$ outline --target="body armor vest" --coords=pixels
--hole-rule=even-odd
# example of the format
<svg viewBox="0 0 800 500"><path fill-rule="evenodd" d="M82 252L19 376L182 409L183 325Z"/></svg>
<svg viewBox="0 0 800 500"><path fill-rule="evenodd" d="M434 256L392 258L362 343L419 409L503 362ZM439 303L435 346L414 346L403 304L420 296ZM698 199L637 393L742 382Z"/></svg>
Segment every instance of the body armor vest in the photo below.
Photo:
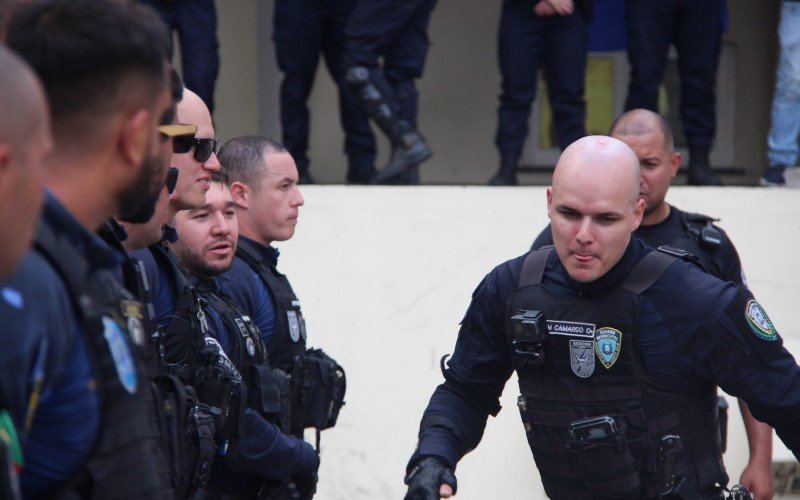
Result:
<svg viewBox="0 0 800 500"><path fill-rule="evenodd" d="M125 327L127 322L122 309L124 300L132 300L121 288L110 272L93 268L75 247L42 219L35 245L61 276L70 294L82 328L93 369L100 406L100 427L92 452L62 493L66 496L78 495L93 498L138 498L157 499L173 497L164 458L159 451L159 432L154 426L154 405L148 383L141 365L132 354L133 347Z"/></svg>
<svg viewBox="0 0 800 500"><path fill-rule="evenodd" d="M719 277L721 273L720 266L713 257L714 252L722 246L722 233L711 224L716 220L703 214L681 212L679 214L681 224L685 232L675 236L670 242L661 242L670 246L685 250L696 257L700 261L705 271L715 276ZM671 210L676 210L673 206Z"/></svg>
<svg viewBox="0 0 800 500"><path fill-rule="evenodd" d="M320 431L334 426L338 418L338 413L343 405L346 388L345 370L332 358L319 349L306 349L306 329L299 302L286 276L280 273L272 263L267 261L258 247L252 242L239 238L236 255L257 273L274 298L276 307L276 326L267 348L270 363L287 374L289 379L288 396L282 398L290 408L290 433L302 439L305 427L317 429L317 449L319 449Z"/></svg>
<svg viewBox="0 0 800 500"><path fill-rule="evenodd" d="M248 389L248 405L270 421L278 425L284 433L288 433L290 420L289 383L287 375L281 370L269 366L267 350L263 343L259 330L252 320L226 292L219 290L213 290L198 280L195 284L200 290L209 307L217 313L230 334L229 356L246 381ZM193 275L189 278L197 280Z"/></svg>
<svg viewBox="0 0 800 500"><path fill-rule="evenodd" d="M675 259L657 251L649 253L636 266L621 285L595 296L565 300L555 297L540 284L552 246L530 253L523 265L519 288L512 292L506 303L506 332L514 366L518 373L521 395L518 403L530 446L547 494L552 498L657 498L679 486L685 490L699 492L727 483L718 437L716 387L709 383L700 395L685 394L653 382L646 373L637 342L637 323L641 295ZM511 316L533 316L534 310L543 312L548 333L541 346L544 358L532 363L528 352L520 347L520 329Z"/></svg>
<svg viewBox="0 0 800 500"><path fill-rule="evenodd" d="M249 242L240 238L238 242L236 255L256 272L270 291L274 299L276 307L276 322L275 331L267 346L268 356L272 365L285 371L291 373L296 360L304 356L306 348L306 329L299 302L287 278L277 270L275 266L265 260L259 249Z"/></svg>
<svg viewBox="0 0 800 500"><path fill-rule="evenodd" d="M237 369L226 355L217 341L209 334L206 316L202 306L204 302L179 269L177 260L174 255L161 245L150 246L150 251L161 267L168 270L176 292L175 310L169 323L163 330L161 356L163 372L176 377L186 394L185 403L180 413L183 417L181 426L182 446L172 454L183 459L175 459L178 490L186 496L201 494L209 479L210 469L215 455L229 457L235 454L238 441L244 432L244 407L247 396L246 387Z"/></svg>
<svg viewBox="0 0 800 500"><path fill-rule="evenodd" d="M129 256L118 235L119 225L112 219L105 223L98 232L99 236L111 247L124 256L121 267L124 288L133 295L136 301L126 301L122 303L122 311L125 317L128 330L134 343L140 351L140 355L147 375L150 380L154 379L158 365L158 330L155 318L155 311L150 298L150 289L146 274L141 262Z"/></svg>

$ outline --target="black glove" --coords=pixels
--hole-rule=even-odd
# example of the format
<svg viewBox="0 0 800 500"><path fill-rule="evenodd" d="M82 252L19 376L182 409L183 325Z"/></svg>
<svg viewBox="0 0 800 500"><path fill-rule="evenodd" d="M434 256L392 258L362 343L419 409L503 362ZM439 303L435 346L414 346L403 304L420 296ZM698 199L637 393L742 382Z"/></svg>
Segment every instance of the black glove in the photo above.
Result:
<svg viewBox="0 0 800 500"><path fill-rule="evenodd" d="M316 492L318 477L317 471L312 474L313 475L293 478L293 482L296 487L298 493L298 497L302 500L308 500L312 499Z"/></svg>
<svg viewBox="0 0 800 500"><path fill-rule="evenodd" d="M457 480L452 470L440 460L434 457L425 457L416 463L408 473L404 480L405 484L410 486L404 500L440 500L439 490L442 484L445 483L451 486L455 495L457 488Z"/></svg>

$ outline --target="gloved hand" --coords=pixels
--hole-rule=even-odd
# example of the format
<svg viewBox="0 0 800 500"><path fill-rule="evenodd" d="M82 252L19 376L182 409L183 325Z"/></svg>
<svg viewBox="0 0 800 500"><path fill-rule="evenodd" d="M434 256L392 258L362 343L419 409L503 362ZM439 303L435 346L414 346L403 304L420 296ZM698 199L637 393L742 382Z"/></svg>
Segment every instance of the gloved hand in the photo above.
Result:
<svg viewBox="0 0 800 500"><path fill-rule="evenodd" d="M299 499L304 500L309 500L313 498L316 492L318 477L317 471L312 474L313 475L293 478L293 482L296 487Z"/></svg>
<svg viewBox="0 0 800 500"><path fill-rule="evenodd" d="M441 499L440 488L443 484L449 485L452 489L452 494L455 494L457 489L457 480L452 470L440 460L434 457L425 457L416 463L408 473L404 480L405 484L410 486L404 500L437 500Z"/></svg>

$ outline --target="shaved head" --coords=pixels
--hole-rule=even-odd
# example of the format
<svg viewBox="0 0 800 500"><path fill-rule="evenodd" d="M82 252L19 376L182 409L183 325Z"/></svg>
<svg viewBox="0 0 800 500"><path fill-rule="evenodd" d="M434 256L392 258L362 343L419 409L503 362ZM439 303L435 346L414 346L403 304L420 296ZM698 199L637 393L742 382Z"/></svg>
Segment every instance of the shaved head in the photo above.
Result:
<svg viewBox="0 0 800 500"><path fill-rule="evenodd" d="M589 136L576 141L563 152L554 170L552 186L547 189L547 206L552 228L554 246L562 263L570 276L578 282L591 282L605 275L622 257L628 245L632 232L638 227L643 215L644 202L639 199L639 162L633 151L624 143L614 138L603 136Z"/></svg>
<svg viewBox="0 0 800 500"><path fill-rule="evenodd" d="M622 141L607 136L589 136L574 142L563 152L555 168L553 175L553 189L557 191L562 184L579 185L590 191L592 186L606 186L619 189L621 194L627 196L631 202L635 202L639 193L639 162L634 152Z"/></svg>
<svg viewBox="0 0 800 500"><path fill-rule="evenodd" d="M43 125L47 119L46 101L42 87L32 71L20 58L4 46L0 45L0 89L0 110L0 141L18 147L24 144L32 138L32 132Z"/></svg>
<svg viewBox="0 0 800 500"><path fill-rule="evenodd" d="M46 100L42 87L30 68L19 58L4 46L0 45L0 117L0 237L4 242L0 247L0 279L6 277L16 266L23 256L33 238L35 223L40 211L43 195L41 187L43 164L52 147L52 138Z"/></svg>

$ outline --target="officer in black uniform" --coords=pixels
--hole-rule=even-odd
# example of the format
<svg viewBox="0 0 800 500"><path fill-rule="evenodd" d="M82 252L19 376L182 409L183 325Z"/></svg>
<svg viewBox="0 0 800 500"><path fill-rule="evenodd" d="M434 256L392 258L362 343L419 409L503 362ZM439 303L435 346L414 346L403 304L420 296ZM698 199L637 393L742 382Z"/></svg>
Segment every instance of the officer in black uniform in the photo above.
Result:
<svg viewBox="0 0 800 500"><path fill-rule="evenodd" d="M221 287L219 275L229 268L236 251L237 225L235 207L224 177L216 174L204 207L177 213L174 224L181 237L172 247L188 279L196 288L207 304L210 329L248 385L248 411L245 422L245 434L240 444L238 456L232 461L215 464L206 498L253 498L259 495L270 498L311 498L314 492L319 458L312 447L301 439L281 433L281 386L287 383L282 374L268 365L266 349L256 326L250 318ZM277 424L268 424L261 416Z"/></svg>
<svg viewBox="0 0 800 500"><path fill-rule="evenodd" d="M715 219L704 215L684 212L666 203L665 198L671 181L676 175L681 162L681 154L674 149L672 130L667 121L659 115L648 110L639 109L624 113L613 124L610 132L611 136L624 142L635 152L639 160L641 177L640 196L646 203L641 225L633 234L646 244L654 248L665 245L685 250L698 258L707 272L722 280L745 286L746 282L737 251L725 232L712 223ZM745 424L751 449L749 462L739 482L758 498L770 498L773 494L771 466L772 430L766 425L754 419L744 402L740 400L740 408ZM532 251L553 243L549 225L537 238L532 247Z"/></svg>
<svg viewBox="0 0 800 500"><path fill-rule="evenodd" d="M307 349L307 333L300 303L286 276L277 270L278 251L272 243L290 239L294 234L303 198L297 185L298 175L292 156L281 144L261 136L243 136L228 141L221 151L220 158L231 181L231 193L237 205L239 232L237 255L223 283L226 289L256 323L267 348L271 364L291 376L291 434L303 438L305 428L315 429L319 449L320 431L334 426L344 401L345 377L343 368L320 349Z"/></svg>
<svg viewBox="0 0 800 500"><path fill-rule="evenodd" d="M16 282L18 294L2 312L3 332L15 338L4 340L4 355L14 363L4 364L0 380L16 405L10 413L21 419L25 453L21 481L23 496L85 496L109 498L173 498L154 414L155 408L141 362L136 358L137 339L128 328L125 304L136 302L114 278L121 257L93 233L113 214L130 221L144 221L150 216L167 172L157 158L161 140L156 129L170 109L170 98L166 80L166 32L153 11L135 4L86 0L29 3L16 13L8 29L8 45L27 61L42 80L52 111L55 146L43 183L49 190L34 249Z"/></svg>
<svg viewBox="0 0 800 500"><path fill-rule="evenodd" d="M540 67L546 68L544 75L553 115L556 139L561 150L585 135L586 104L584 98L584 85L588 45L587 26L591 20L592 0L504 0L498 38L498 47L502 84L498 114L498 125L495 141L501 157L498 173L489 181L489 185L517 185L516 168L527 136L531 106L537 94Z"/></svg>
<svg viewBox="0 0 800 500"><path fill-rule="evenodd" d="M374 174L374 163L376 151L375 139L369 125L368 118L357 97L345 87L341 62L345 39L344 28L357 0L277 0L275 4L273 36L278 64L283 74L280 90L280 116L283 142L297 161L301 184L314 183L309 171L308 145L310 116L306 103L312 89L319 60L321 54L331 76L338 86L339 96L340 121L345 133L344 150L348 157L347 183L368 184Z"/></svg>
<svg viewBox="0 0 800 500"><path fill-rule="evenodd" d="M345 85L358 97L365 111L392 143L392 153L388 164L377 172L374 181L378 183L419 184L417 165L431 157L432 152L423 138L417 131L418 94L414 81L422 76L429 43L427 33L429 18L437 0L358 0L345 29L345 55L343 59Z"/></svg>
<svg viewBox="0 0 800 500"><path fill-rule="evenodd" d="M721 281L682 259L686 254L678 250L655 251L631 236L643 217L645 202L639 198L639 161L627 145L613 138L592 136L579 140L564 151L556 167L546 200L555 244L499 265L477 287L461 328L453 357L444 371L445 383L437 388L422 419L417 449L409 462L406 480L410 499L447 497L457 489L454 468L460 458L479 443L488 415L500 411L498 399L509 376L516 370L520 380L519 410L546 493L553 498L588 498L593 497L656 498L675 495L681 498L717 498L727 481L718 434L716 385L746 400L755 417L771 425L793 453L800 457L800 368L782 345L781 339L766 313L747 289Z"/></svg>

